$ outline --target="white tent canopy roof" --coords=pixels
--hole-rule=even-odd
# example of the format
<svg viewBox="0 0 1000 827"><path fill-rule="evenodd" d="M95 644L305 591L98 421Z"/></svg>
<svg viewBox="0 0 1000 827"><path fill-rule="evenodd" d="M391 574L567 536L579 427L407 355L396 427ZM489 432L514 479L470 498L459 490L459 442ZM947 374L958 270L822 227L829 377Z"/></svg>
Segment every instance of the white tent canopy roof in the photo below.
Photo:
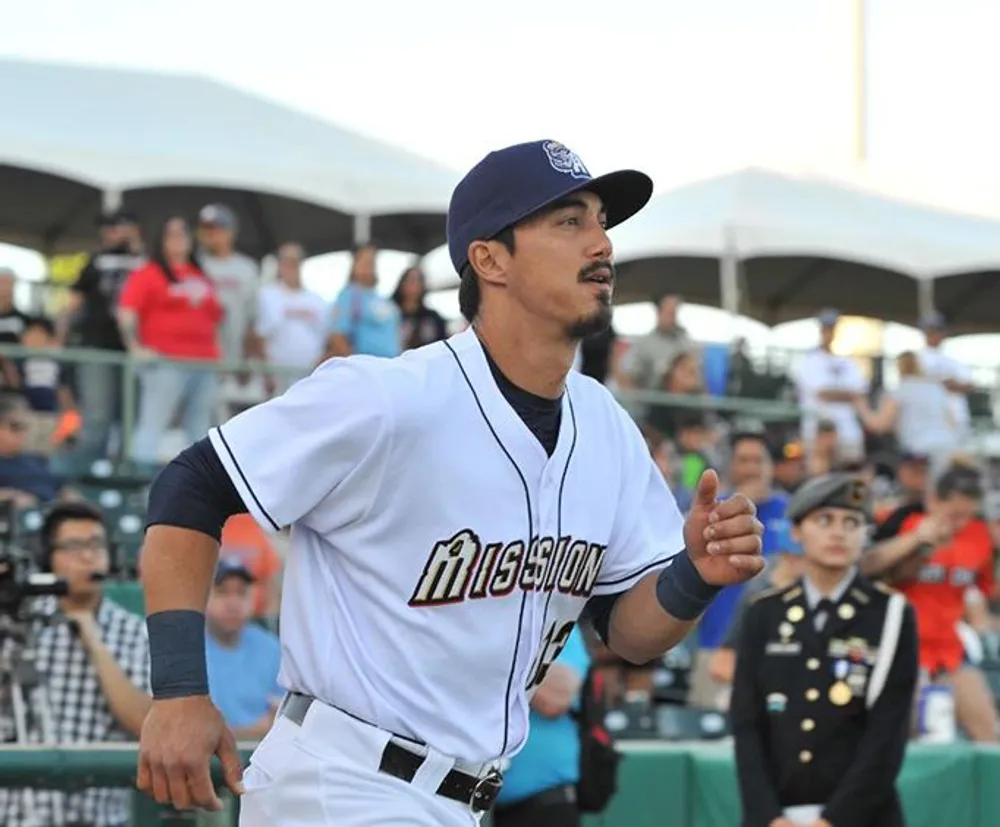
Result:
<svg viewBox="0 0 1000 827"><path fill-rule="evenodd" d="M766 256L811 256L853 261L922 278L1000 267L1000 222L911 202L899 193L867 188L858 180L753 169L747 169L680 187L654 199L637 217L621 227L616 237L616 256L620 261L665 256L694 256L721 257L733 251L742 259Z"/></svg>
<svg viewBox="0 0 1000 827"><path fill-rule="evenodd" d="M196 184L257 190L299 198L346 212L373 214L410 211L444 212L458 174L427 160L286 107L202 77L0 59L0 99L4 100L3 129L0 133L0 162L35 169L109 189Z"/></svg>

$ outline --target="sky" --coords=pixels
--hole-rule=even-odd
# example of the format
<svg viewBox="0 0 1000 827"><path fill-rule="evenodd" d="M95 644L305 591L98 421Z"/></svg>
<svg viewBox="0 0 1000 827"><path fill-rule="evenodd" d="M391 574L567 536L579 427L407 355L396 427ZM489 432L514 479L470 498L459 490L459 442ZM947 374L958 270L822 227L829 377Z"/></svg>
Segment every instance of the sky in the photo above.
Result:
<svg viewBox="0 0 1000 827"><path fill-rule="evenodd" d="M316 0L291 0L259 6L227 0L173 0L169 5L117 0L35 0L4 8L0 56L202 73L427 156L460 172L497 146L546 136L572 146L593 172L630 165L651 173L659 191L724 170L755 164L831 169L854 163L856 125L854 0L580 0L569 5L510 0L500 4L451 0L389 0L324 4ZM991 105L1000 66L994 35L1000 28L998 0L867 0L867 165L902 180L936 181L952 202L983 198L983 180L1000 180L995 151L1000 144L1000 110ZM721 329L737 329L759 346L809 347L816 339L811 322L793 323L771 331L749 322L720 326L720 311L687 306L681 317L697 337L717 340ZM347 269L343 255L309 261L306 280L327 297L336 293ZM615 326L627 333L647 330L653 321L650 307L619 309ZM918 333L892 325L882 343L893 352L920 344ZM982 339L972 336L949 345L957 357L983 362ZM407 259L387 252L378 263L388 291ZM34 276L36 258L0 247L0 260ZM450 315L457 313L452 293L434 299Z"/></svg>

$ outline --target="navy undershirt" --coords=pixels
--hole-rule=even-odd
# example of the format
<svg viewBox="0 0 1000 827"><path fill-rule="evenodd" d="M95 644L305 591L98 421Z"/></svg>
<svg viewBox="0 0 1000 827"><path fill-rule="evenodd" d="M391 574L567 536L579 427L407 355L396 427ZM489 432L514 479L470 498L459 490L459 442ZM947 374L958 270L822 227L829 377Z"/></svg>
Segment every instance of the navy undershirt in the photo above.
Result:
<svg viewBox="0 0 1000 827"><path fill-rule="evenodd" d="M540 442L548 455L551 456L555 448L561 423L561 415L562 405L561 398L551 399L535 395L516 386L504 375L484 347L484 353L495 380L502 394L531 432Z"/></svg>

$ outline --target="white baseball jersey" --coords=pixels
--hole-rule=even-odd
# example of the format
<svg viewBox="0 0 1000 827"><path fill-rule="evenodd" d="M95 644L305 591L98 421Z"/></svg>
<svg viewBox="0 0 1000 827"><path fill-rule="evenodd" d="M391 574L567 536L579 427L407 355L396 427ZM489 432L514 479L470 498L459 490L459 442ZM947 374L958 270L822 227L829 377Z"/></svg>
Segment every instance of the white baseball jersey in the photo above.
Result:
<svg viewBox="0 0 1000 827"><path fill-rule="evenodd" d="M681 515L635 424L602 385L574 371L568 377L557 444L551 458L501 394L475 332L468 331L393 359L360 356L330 360L278 398L240 414L210 434L212 444L250 511L266 530L293 525L281 608L282 683L401 736L413 738L464 761L483 762L515 754L527 737L530 693L565 643L589 595L622 591L666 563L683 548Z"/></svg>

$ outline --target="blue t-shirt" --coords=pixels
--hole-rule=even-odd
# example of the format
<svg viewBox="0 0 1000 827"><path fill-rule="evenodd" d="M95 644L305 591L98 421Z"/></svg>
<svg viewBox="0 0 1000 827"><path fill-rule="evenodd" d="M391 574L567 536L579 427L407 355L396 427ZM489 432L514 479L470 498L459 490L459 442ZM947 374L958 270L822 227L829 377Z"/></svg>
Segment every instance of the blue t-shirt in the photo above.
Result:
<svg viewBox="0 0 1000 827"><path fill-rule="evenodd" d="M396 303L378 294L375 289L349 283L341 292L335 301L331 313L329 333L342 335L347 338L354 353L383 357L394 357L401 353L400 311Z"/></svg>
<svg viewBox="0 0 1000 827"><path fill-rule="evenodd" d="M58 399L58 390L61 384L61 365L56 359L42 356L32 356L21 361L20 366L22 381L22 392L33 410L41 412L55 412L59 410Z"/></svg>
<svg viewBox="0 0 1000 827"><path fill-rule="evenodd" d="M62 480L50 470L46 459L33 455L23 454L11 457L0 457L0 488L14 489L36 496L41 504L49 503L56 499L63 484Z"/></svg>
<svg viewBox="0 0 1000 827"><path fill-rule="evenodd" d="M277 681L281 655L280 643L276 635L252 622L243 631L235 648L223 646L206 632L206 654L210 697L220 711L227 725L232 728L248 727L256 723L268 712L272 702L281 698L285 693Z"/></svg>
<svg viewBox="0 0 1000 827"><path fill-rule="evenodd" d="M579 777L580 745L577 724L568 713L557 719L543 717L532 709L529 719L529 736L522 750L512 758L510 766L504 774L504 783L497 800L498 805L510 805L554 787L578 783ZM554 663L569 667L583 679L591 661L578 625L570 635L566 645Z"/></svg>
<svg viewBox="0 0 1000 827"><path fill-rule="evenodd" d="M743 584L724 588L709 606L698 625L698 641L701 648L718 648L722 643L733 620L735 612L743 591ZM764 533L762 539L763 554L766 555L794 548L790 525L785 515L789 498L783 493L773 493L769 499L757 504L758 517L764 525Z"/></svg>

